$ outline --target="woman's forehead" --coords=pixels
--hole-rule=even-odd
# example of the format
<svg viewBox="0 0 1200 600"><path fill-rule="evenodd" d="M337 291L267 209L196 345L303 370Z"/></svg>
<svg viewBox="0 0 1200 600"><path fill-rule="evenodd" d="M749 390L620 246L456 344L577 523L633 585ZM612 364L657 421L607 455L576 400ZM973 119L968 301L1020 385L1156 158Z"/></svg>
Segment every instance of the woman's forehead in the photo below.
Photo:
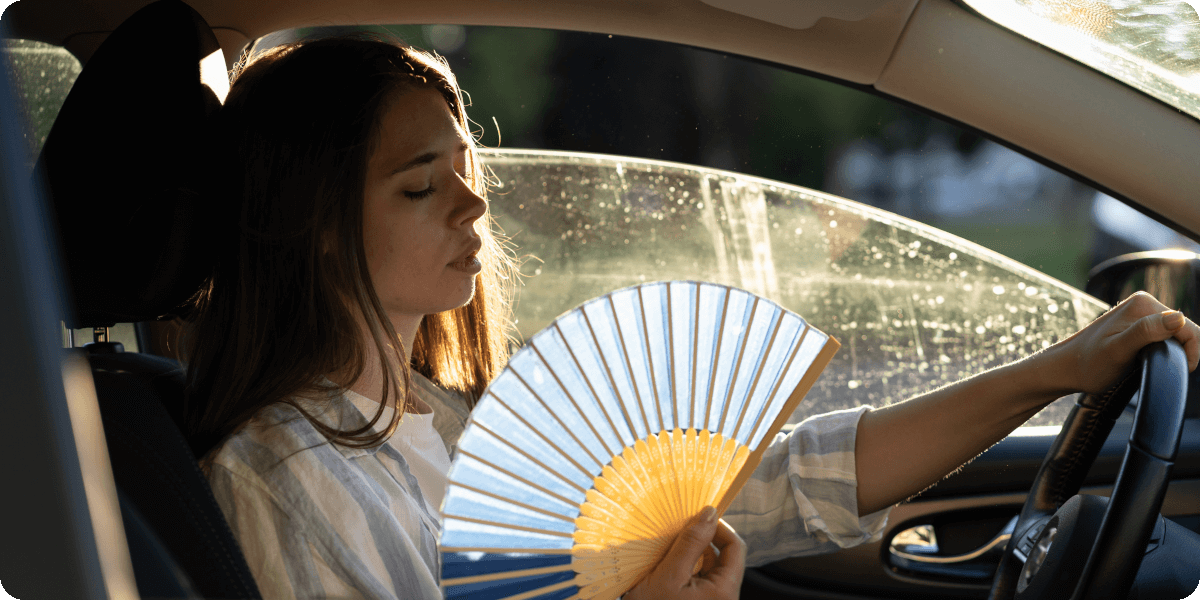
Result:
<svg viewBox="0 0 1200 600"><path fill-rule="evenodd" d="M407 162L429 153L449 153L457 151L468 139L443 95L437 90L430 87L406 87L399 91L385 104L378 127L379 141L371 158L371 163L382 162L380 166L393 170L403 170Z"/></svg>

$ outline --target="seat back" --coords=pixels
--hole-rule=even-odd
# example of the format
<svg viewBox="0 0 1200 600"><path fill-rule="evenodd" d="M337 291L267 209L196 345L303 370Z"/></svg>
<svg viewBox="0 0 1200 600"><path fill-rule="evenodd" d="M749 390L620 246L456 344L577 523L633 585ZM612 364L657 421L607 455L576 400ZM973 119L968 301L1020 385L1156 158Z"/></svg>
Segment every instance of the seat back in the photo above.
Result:
<svg viewBox="0 0 1200 600"><path fill-rule="evenodd" d="M84 66L47 137L39 162L57 222L69 297L66 320L73 329L149 320L179 312L210 272L209 256L227 214L206 190L206 170L212 142L212 121L221 104L220 95L202 81L202 60L220 60L218 75L226 75L218 42L201 15L179 0L161 0L138 11L112 33ZM190 589L209 598L261 598L248 566L182 432L184 373L180 363L150 355L123 352L118 343L87 345L114 476L122 506L140 592L145 596Z"/></svg>
<svg viewBox="0 0 1200 600"><path fill-rule="evenodd" d="M138 353L91 353L90 359L115 482L123 497L130 502L201 596L220 599L259 598L256 584L188 444L177 427L173 410L183 396L184 374L176 361ZM139 589L165 577L153 556L140 566L137 553L133 555ZM153 596L147 588L142 595Z"/></svg>

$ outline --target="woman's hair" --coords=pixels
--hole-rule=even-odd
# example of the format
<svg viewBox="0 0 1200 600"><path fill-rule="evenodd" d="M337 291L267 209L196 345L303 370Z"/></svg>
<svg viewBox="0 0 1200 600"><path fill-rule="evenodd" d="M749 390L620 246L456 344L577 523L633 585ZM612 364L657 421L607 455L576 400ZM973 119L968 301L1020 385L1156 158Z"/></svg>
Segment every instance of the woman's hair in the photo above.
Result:
<svg viewBox="0 0 1200 600"><path fill-rule="evenodd" d="M195 448L206 449L245 424L258 410L276 401L292 404L331 441L354 448L380 445L395 429L404 410L396 410L384 431L370 432L392 398L405 394L398 405L406 408L411 387L404 349L372 285L363 242L364 185L368 160L378 143L380 118L399 92L416 87L439 90L464 131L469 131L460 90L446 62L420 50L360 35L293 43L266 51L239 69L220 117L222 176L218 197L237 204L236 230L216 253L214 273L196 297L180 346L188 366L187 427ZM440 385L476 399L507 360L512 263L509 252L495 233L489 212L480 222L482 272L476 276L476 294L466 306L424 318L414 343L411 366ZM384 376L383 403L365 428L344 431L322 423L299 398L331 398L342 390L326 377L352 383L367 369L367 344L374 344ZM469 148L467 166L474 191L484 196L486 182L474 148ZM364 340L363 321L370 336Z"/></svg>

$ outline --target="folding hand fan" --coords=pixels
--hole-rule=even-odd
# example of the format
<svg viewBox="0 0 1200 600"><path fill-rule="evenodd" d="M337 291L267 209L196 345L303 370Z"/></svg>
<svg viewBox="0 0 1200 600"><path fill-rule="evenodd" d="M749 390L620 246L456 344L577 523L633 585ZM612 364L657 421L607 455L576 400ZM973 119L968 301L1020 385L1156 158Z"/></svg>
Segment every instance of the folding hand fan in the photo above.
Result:
<svg viewBox="0 0 1200 600"><path fill-rule="evenodd" d="M622 289L590 301L565 314L530 339L486 390L460 440L443 506L442 581L447 598L617 598L655 566L690 519L709 504L722 513L759 463L764 450L840 346L836 341L777 304L739 289L698 282L663 282Z"/></svg>

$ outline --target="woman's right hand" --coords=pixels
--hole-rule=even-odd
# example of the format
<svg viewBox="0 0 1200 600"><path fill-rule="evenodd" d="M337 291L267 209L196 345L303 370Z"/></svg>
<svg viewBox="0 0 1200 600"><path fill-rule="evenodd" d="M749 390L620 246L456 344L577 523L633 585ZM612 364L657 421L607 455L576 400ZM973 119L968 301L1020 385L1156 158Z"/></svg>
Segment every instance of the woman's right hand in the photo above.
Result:
<svg viewBox="0 0 1200 600"><path fill-rule="evenodd" d="M623 597L627 600L643 600L738 599L744 574L746 551L745 542L723 521L717 519L715 509L707 506L678 536L662 561L640 582ZM710 544L716 547L718 554L714 562L704 553L710 549ZM694 567L703 556L705 560L703 569L693 575Z"/></svg>

